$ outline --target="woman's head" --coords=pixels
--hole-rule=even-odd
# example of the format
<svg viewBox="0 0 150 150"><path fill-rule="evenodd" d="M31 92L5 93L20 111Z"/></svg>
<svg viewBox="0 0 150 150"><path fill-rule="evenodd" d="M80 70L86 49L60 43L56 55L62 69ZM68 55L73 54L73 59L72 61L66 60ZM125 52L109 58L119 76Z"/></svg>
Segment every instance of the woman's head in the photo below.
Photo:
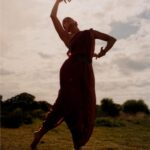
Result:
<svg viewBox="0 0 150 150"><path fill-rule="evenodd" d="M65 19L64 17L62 24L63 22L63 26L65 30L69 33L73 33L75 28L77 28L78 25L77 22L70 17L66 17Z"/></svg>

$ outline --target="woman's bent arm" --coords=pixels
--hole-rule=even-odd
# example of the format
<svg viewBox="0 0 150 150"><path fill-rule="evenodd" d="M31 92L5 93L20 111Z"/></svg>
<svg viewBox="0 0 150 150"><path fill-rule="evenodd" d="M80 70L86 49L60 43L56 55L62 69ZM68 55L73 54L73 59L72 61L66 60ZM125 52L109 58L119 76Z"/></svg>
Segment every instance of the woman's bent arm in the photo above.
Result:
<svg viewBox="0 0 150 150"><path fill-rule="evenodd" d="M101 50L99 54L93 54L95 55L93 56L98 58L104 56L113 46L116 41L117 40L113 37L104 33L103 33L93 30L94 34L94 38L97 39L99 39L107 42L107 44L105 48L101 47Z"/></svg>

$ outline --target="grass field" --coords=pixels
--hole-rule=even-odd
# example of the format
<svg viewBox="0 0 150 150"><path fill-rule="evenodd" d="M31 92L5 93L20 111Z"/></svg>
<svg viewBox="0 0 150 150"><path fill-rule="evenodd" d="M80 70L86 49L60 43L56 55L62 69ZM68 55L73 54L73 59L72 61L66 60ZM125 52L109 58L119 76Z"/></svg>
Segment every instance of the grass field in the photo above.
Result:
<svg viewBox="0 0 150 150"><path fill-rule="evenodd" d="M140 121L135 123L131 122L126 122L126 126L122 127L95 127L93 134L86 146L82 149L85 150L150 150L150 121L148 120L146 121ZM33 124L29 125L24 125L17 129L12 129L2 128L1 131L1 150L30 150L29 146L32 140L32 134L34 130L38 129L41 124L41 121L36 120ZM38 147L38 150L73 150L73 146L70 133L65 123L64 123L58 127L57 128L50 131L44 136L40 143Z"/></svg>

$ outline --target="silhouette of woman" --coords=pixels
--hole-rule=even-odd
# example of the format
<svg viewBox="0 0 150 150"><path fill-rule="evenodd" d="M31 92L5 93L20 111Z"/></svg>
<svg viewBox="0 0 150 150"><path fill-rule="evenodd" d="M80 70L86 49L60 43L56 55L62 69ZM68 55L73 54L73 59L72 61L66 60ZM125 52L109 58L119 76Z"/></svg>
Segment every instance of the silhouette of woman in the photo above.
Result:
<svg viewBox="0 0 150 150"><path fill-rule="evenodd" d="M65 61L60 70L60 88L58 96L52 108L49 112L42 126L39 130L34 133L34 138L30 148L35 149L40 140L45 133L54 128L60 124L65 121L67 125L71 132L74 146L75 150L81 150L81 147L85 145L89 139L92 133L94 125L95 120L96 104L94 76L92 65L92 58L94 57L99 58L105 55L112 47L115 43L116 39L106 34L97 31L92 29L81 31L79 29L76 21L69 17L64 18L62 25L61 24L57 17L57 12L59 4L64 0L56 0L53 8L51 14L51 18L53 22L55 28L59 36L69 50L67 53L69 58ZM97 54L94 53L95 45L95 39L105 40L107 44L105 48L102 47L100 52Z"/></svg>

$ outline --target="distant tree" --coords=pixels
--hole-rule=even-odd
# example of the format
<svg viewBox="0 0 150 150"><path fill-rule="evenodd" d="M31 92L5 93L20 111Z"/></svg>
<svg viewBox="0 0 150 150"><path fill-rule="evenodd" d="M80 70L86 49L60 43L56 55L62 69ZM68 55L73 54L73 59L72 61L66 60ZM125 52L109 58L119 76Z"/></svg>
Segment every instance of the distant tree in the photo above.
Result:
<svg viewBox="0 0 150 150"><path fill-rule="evenodd" d="M121 106L117 104L114 103L112 99L108 98L105 98L101 100L101 109L107 116L111 116L114 117L119 115L120 110Z"/></svg>
<svg viewBox="0 0 150 150"><path fill-rule="evenodd" d="M0 95L0 111L1 113L1 108L3 104L2 97L2 95Z"/></svg>
<svg viewBox="0 0 150 150"><path fill-rule="evenodd" d="M25 92L11 98L4 101L0 101L3 106L0 113L0 119L2 123L3 126L8 127L18 127L23 124L23 123L28 124L32 123L33 119L37 118L41 119L45 118L45 115L48 110L52 107L52 105L45 101L35 101L35 96L31 95L32 94L26 93Z"/></svg>
<svg viewBox="0 0 150 150"><path fill-rule="evenodd" d="M53 106L48 103L49 102L43 101L39 101L36 103L38 103L40 108L44 111L46 112L50 110L49 109Z"/></svg>
<svg viewBox="0 0 150 150"><path fill-rule="evenodd" d="M99 117L103 116L103 112L100 105L96 105L96 116Z"/></svg>
<svg viewBox="0 0 150 150"><path fill-rule="evenodd" d="M3 96L1 94L0 97L0 101L2 101Z"/></svg>
<svg viewBox="0 0 150 150"><path fill-rule="evenodd" d="M25 110L29 110L33 108L31 108L32 104L32 103L36 102L34 101L35 97L33 95L26 93L22 93L5 101L4 102L3 106L3 110L8 112L12 111L16 108L20 108L24 110L25 112Z"/></svg>
<svg viewBox="0 0 150 150"><path fill-rule="evenodd" d="M143 112L147 114L149 114L150 112L148 107L144 101L142 100L138 100L137 103L137 105L139 112Z"/></svg>
<svg viewBox="0 0 150 150"><path fill-rule="evenodd" d="M15 109L10 113L9 113L5 116L2 115L1 117L1 121L2 127L5 126L3 127L14 128L18 128L23 122L23 112L21 108L17 108Z"/></svg>
<svg viewBox="0 0 150 150"><path fill-rule="evenodd" d="M135 114L139 112L144 112L142 113L149 114L150 113L148 107L144 102L143 100L137 100L139 101L135 100L127 100L123 105L123 112L131 114Z"/></svg>
<svg viewBox="0 0 150 150"><path fill-rule="evenodd" d="M0 95L0 114L1 112L1 108L3 104L2 97L2 95Z"/></svg>

